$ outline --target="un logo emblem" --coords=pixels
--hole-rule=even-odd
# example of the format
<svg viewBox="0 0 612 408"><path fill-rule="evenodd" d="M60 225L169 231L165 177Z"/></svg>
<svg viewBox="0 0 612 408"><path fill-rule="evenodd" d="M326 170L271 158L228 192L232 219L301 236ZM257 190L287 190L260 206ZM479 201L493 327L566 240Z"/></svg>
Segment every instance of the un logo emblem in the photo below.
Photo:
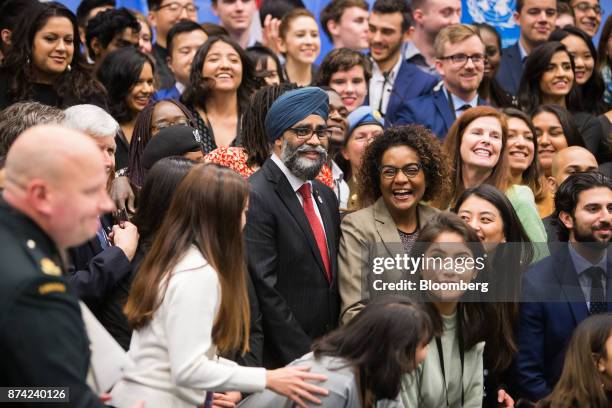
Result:
<svg viewBox="0 0 612 408"><path fill-rule="evenodd" d="M517 25L513 18L513 13L515 9L515 4L516 0L467 0L468 10L474 22L481 23L485 22L501 28L513 28Z"/></svg>

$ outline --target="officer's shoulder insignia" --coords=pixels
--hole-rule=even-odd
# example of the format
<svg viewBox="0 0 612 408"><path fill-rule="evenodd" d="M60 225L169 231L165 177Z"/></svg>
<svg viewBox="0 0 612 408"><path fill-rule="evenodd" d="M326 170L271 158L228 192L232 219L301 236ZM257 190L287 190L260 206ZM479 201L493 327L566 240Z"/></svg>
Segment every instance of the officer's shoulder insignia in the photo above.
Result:
<svg viewBox="0 0 612 408"><path fill-rule="evenodd" d="M42 272L48 275L55 276L60 276L61 274L61 270L51 259L47 258L42 258L40 261L40 265Z"/></svg>
<svg viewBox="0 0 612 408"><path fill-rule="evenodd" d="M48 282L50 283L45 283L40 285L38 288L38 293L42 295L45 295L49 293L56 292L65 293L66 291L66 287L64 283L58 282Z"/></svg>

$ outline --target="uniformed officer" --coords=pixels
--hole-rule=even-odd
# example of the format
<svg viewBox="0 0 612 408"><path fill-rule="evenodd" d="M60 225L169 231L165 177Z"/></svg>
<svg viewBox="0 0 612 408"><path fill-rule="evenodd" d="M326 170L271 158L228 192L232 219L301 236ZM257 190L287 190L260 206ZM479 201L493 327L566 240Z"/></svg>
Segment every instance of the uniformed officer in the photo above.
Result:
<svg viewBox="0 0 612 408"><path fill-rule="evenodd" d="M69 403L54 406L89 407L104 407L97 396L85 383L89 363L90 349L77 299L69 293L62 277L62 253L67 247L81 244L96 233L99 215L113 210L113 205L106 192L106 174L102 157L95 143L88 137L78 132L55 126L44 125L26 130L15 142L7 156L5 170L5 187L0 205L0 348L0 387L23 386L69 387Z"/></svg>

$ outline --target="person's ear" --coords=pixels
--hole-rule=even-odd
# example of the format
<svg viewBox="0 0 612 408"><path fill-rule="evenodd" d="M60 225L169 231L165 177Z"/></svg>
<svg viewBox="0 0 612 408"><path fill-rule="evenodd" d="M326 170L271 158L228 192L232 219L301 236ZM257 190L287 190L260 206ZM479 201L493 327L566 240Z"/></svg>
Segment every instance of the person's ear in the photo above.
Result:
<svg viewBox="0 0 612 408"><path fill-rule="evenodd" d="M557 190L557 186L556 179L552 176L548 176L546 179L547 184L550 190L553 194L555 194Z"/></svg>
<svg viewBox="0 0 612 408"><path fill-rule="evenodd" d="M102 47L97 37L94 37L91 41L90 45L92 50L94 51L94 55L90 56L93 59L97 59L102 53Z"/></svg>
<svg viewBox="0 0 612 408"><path fill-rule="evenodd" d="M444 78L445 74L443 66L442 60L436 58L435 65L436 70L441 77Z"/></svg>
<svg viewBox="0 0 612 408"><path fill-rule="evenodd" d="M149 22L150 25L154 28L156 28L156 22L157 12L155 11L149 11L147 18Z"/></svg>
<svg viewBox="0 0 612 408"><path fill-rule="evenodd" d="M277 48L280 53L286 53L287 51L286 45L283 39L279 37L276 38Z"/></svg>
<svg viewBox="0 0 612 408"><path fill-rule="evenodd" d="M11 30L7 29L3 29L0 32L0 36L3 44L10 45L11 43Z"/></svg>
<svg viewBox="0 0 612 408"><path fill-rule="evenodd" d="M218 8L217 3L213 1L211 1L211 9L213 13L216 17L219 17Z"/></svg>
<svg viewBox="0 0 612 408"><path fill-rule="evenodd" d="M412 16L415 23L422 24L424 18L424 14L422 10L419 8L418 8L414 10L413 9Z"/></svg>
<svg viewBox="0 0 612 408"><path fill-rule="evenodd" d="M338 22L337 22L333 20L329 20L327 23L327 28L332 37L336 37L340 35L340 28Z"/></svg>
<svg viewBox="0 0 612 408"><path fill-rule="evenodd" d="M516 24L520 26L520 13L516 11L513 14L513 18Z"/></svg>
<svg viewBox="0 0 612 408"><path fill-rule="evenodd" d="M340 151L340 152L342 156L345 160L349 161L349 156L346 147L342 147Z"/></svg>
<svg viewBox="0 0 612 408"><path fill-rule="evenodd" d="M568 213L562 210L559 214L559 219L568 230L574 229L573 228L573 224L574 222L572 216Z"/></svg>
<svg viewBox="0 0 612 408"><path fill-rule="evenodd" d="M592 354L597 367L597 369L601 374L605 374L606 373L606 369L605 362L602 356L595 353Z"/></svg>
<svg viewBox="0 0 612 408"><path fill-rule="evenodd" d="M282 150L283 141L283 137L281 136L274 141L272 146L275 153L277 153L277 155L280 155L280 153Z"/></svg>
<svg viewBox="0 0 612 408"><path fill-rule="evenodd" d="M172 73L176 75L172 67L172 60L171 56L168 56L166 59L166 64Z"/></svg>
<svg viewBox="0 0 612 408"><path fill-rule="evenodd" d="M41 179L36 179L36 178L29 181L26 187L26 198L32 207L39 213L48 216L52 213L52 206L51 204L53 196L47 182Z"/></svg>

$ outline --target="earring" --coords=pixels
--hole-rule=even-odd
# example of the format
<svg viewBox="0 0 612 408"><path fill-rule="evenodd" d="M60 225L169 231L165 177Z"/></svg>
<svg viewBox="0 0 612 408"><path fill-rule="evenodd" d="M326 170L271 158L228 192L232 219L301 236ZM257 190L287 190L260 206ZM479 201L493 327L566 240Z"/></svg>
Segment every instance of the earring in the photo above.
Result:
<svg viewBox="0 0 612 408"><path fill-rule="evenodd" d="M30 65L30 59L31 58L27 57L26 62L27 65Z"/></svg>
<svg viewBox="0 0 612 408"><path fill-rule="evenodd" d="M71 66L72 65L68 64L66 69L68 73L69 72L71 71Z"/></svg>

